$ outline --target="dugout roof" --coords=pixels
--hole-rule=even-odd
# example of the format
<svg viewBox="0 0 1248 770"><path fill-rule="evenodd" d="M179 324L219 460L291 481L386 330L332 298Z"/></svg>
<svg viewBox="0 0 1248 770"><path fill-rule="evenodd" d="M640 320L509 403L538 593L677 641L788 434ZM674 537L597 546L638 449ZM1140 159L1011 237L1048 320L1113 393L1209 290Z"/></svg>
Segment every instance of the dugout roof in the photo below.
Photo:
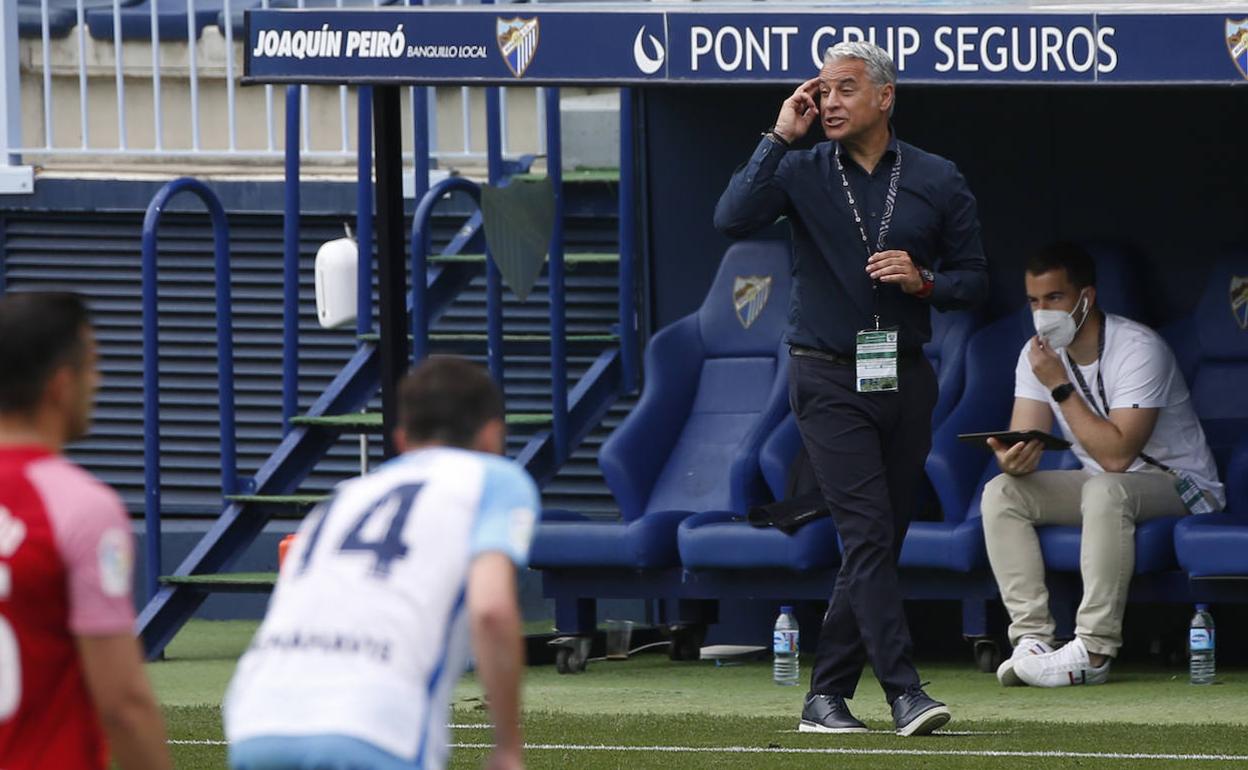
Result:
<svg viewBox="0 0 1248 770"><path fill-rule="evenodd" d="M903 83L1032 85L1248 84L1248 6L1186 2L1118 3L1017 3L958 5L944 3L808 4L770 2L714 5L593 4L385 7L368 10L252 10L247 12L246 82L545 85L668 85L793 82L807 78L817 70L822 50L843 39L870 39L894 53Z"/></svg>

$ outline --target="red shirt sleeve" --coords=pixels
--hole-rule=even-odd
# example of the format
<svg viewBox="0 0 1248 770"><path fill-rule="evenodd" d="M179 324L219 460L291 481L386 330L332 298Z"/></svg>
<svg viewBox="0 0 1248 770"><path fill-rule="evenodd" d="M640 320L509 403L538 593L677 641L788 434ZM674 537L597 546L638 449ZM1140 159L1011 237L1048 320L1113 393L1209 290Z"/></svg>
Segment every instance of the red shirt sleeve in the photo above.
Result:
<svg viewBox="0 0 1248 770"><path fill-rule="evenodd" d="M134 633L135 617L132 595L134 541L128 517L117 494L82 469L61 457L54 457L31 465L27 476L41 495L68 578L69 629L76 636Z"/></svg>

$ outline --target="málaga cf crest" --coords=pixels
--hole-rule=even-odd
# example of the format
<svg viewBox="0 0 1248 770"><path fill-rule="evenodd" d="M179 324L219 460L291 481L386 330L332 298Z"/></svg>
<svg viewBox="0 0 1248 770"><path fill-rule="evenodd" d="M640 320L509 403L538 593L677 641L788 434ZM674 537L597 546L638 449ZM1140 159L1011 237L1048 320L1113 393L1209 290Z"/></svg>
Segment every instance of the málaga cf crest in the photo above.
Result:
<svg viewBox="0 0 1248 770"><path fill-rule="evenodd" d="M1231 310L1241 329L1248 330L1248 277L1240 276L1232 276L1229 289Z"/></svg>
<svg viewBox="0 0 1248 770"><path fill-rule="evenodd" d="M1238 20L1226 19L1226 35L1228 51L1237 68L1244 77L1248 80L1248 18Z"/></svg>
<svg viewBox="0 0 1248 770"><path fill-rule="evenodd" d="M539 22L538 18L526 19L518 18L509 19L497 18L497 40L499 48L508 67L517 78L522 77L531 63L536 52L539 41Z"/></svg>
<svg viewBox="0 0 1248 770"><path fill-rule="evenodd" d="M758 319L767 303L772 282L772 276L737 276L734 281L733 294L733 301L737 316L743 327L747 329Z"/></svg>

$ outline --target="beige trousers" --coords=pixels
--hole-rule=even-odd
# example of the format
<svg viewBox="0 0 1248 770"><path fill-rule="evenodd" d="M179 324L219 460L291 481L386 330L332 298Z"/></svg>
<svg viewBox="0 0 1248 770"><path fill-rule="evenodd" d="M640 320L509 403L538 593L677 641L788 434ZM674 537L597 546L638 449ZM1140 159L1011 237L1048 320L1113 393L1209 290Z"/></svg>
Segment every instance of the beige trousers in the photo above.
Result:
<svg viewBox="0 0 1248 770"><path fill-rule="evenodd" d="M1168 473L1151 469L1137 472L1093 474L1083 470L1043 471L1021 476L999 475L986 485L981 505L988 555L1005 606L1011 618L1009 637L1012 645L1024 636L1033 636L1052 643L1056 626L1049 608L1044 565L1035 526L1053 525L1082 527L1080 562L1084 593L1076 618L1076 633L1091 653L1114 656L1122 645L1122 622L1134 561L1134 537L1136 524L1150 519L1187 513Z"/></svg>

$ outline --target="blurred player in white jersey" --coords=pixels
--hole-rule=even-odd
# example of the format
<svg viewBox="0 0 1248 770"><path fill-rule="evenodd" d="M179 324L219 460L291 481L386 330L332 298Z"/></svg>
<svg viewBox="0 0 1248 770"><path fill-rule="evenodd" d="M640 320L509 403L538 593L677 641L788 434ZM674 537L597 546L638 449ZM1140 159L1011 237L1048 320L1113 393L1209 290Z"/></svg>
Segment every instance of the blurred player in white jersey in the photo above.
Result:
<svg viewBox="0 0 1248 770"><path fill-rule="evenodd" d="M500 456L504 447L503 403L498 389L482 369L459 358L433 358L419 367L400 385L400 424L394 439L401 454L366 476L345 483L305 521L285 561L266 618L239 666L225 699L225 728L234 770L383 770L441 768L447 763L449 696L466 662L471 637L477 673L485 689L494 723L496 747L487 766L501 770L522 767L519 703L523 658L520 618L516 597L516 568L525 566L539 503L536 485L523 469Z"/></svg>

